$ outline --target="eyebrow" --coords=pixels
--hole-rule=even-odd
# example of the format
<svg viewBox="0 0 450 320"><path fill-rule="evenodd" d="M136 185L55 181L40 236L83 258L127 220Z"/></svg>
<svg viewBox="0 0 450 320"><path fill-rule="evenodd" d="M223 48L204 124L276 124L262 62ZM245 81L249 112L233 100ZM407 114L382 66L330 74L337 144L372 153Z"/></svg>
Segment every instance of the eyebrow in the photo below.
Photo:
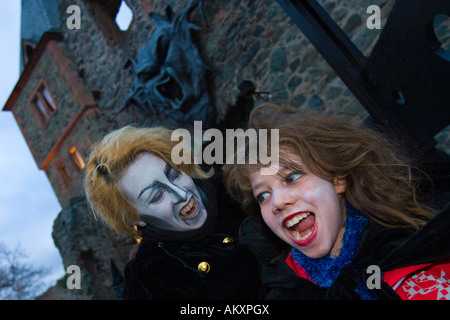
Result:
<svg viewBox="0 0 450 320"><path fill-rule="evenodd" d="M255 190L259 188L263 185L263 183L259 183L255 185L252 187L252 190Z"/></svg>
<svg viewBox="0 0 450 320"><path fill-rule="evenodd" d="M159 184L160 184L160 181L156 180L149 185L143 189L141 191L137 198L138 200L144 192L148 190L153 188ZM166 165L164 169L164 173L167 178L172 168L169 164L166 163Z"/></svg>
<svg viewBox="0 0 450 320"><path fill-rule="evenodd" d="M166 165L164 169L164 173L166 177L168 177L170 172L172 168L167 162Z"/></svg>
<svg viewBox="0 0 450 320"><path fill-rule="evenodd" d="M291 168L285 165L280 165L280 169L278 171L276 175L279 176L280 176L283 174L283 170L287 171L294 170L294 168ZM252 185L252 190L255 190L263 186L264 186L264 182L260 182L253 186ZM302 161L301 163L298 163L299 167L298 170L305 170L305 166Z"/></svg>

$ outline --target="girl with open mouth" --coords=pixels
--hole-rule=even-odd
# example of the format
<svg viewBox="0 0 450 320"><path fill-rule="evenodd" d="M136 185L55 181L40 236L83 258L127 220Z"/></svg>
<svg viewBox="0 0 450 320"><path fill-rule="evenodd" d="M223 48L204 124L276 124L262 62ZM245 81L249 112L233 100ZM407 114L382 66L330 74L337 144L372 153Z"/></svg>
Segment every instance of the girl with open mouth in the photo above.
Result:
<svg viewBox="0 0 450 320"><path fill-rule="evenodd" d="M247 247L241 246L237 240L239 228L244 216L238 204L227 197L221 176L203 170L195 164L185 164L175 165L171 160L171 150L177 142L171 140L172 131L161 127L149 128L124 127L109 134L93 147L87 167L85 183L86 194L93 211L117 232L138 239L140 243L136 253L124 269L124 299L258 299L262 291L257 262Z"/></svg>
<svg viewBox="0 0 450 320"><path fill-rule="evenodd" d="M273 299L449 299L450 251L450 224L448 204L438 213L431 206L419 201L419 191L415 185L411 167L398 156L396 145L378 132L356 126L338 117L302 111L287 110L272 104L263 104L254 109L250 115L249 128L279 129L279 166L272 166L273 174L263 175L260 168L268 166L262 163L226 165L225 172L229 191L249 211L253 211L255 216L245 222L242 231L241 242L252 248L262 265L262 280L267 290L266 298ZM240 153L249 154L247 145ZM450 199L443 198L438 201L443 204Z"/></svg>

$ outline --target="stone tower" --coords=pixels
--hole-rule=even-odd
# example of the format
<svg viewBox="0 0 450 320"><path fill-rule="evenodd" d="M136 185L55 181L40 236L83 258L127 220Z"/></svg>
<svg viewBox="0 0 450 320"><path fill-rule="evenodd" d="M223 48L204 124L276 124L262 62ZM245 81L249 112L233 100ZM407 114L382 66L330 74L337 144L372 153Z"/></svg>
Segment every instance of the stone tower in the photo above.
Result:
<svg viewBox="0 0 450 320"><path fill-rule="evenodd" d="M123 108L125 99L132 90L136 79L133 61L138 60L140 52L151 40L156 28L148 14L166 16L169 3L176 14L190 4L189 0L22 0L21 75L2 111L12 111L39 168L45 172L63 209L54 222L53 239L62 256L65 267L74 264L81 268L83 290L76 290L77 298L90 299L120 299L121 275L136 241L116 234L93 217L86 202L82 184L85 162L91 145L110 131L128 124L149 124L161 120L139 108ZM250 81L257 92L270 93L274 101L293 107L306 106L349 116L356 122L362 121L368 114L363 107L277 3L272 0L223 0L219 1L203 1L202 7L192 11L191 20L198 28L190 33L209 72L205 75L212 107L219 123L236 102L245 79ZM382 9L382 26L388 16L394 0L355 1L351 0L319 0L321 4L363 53L369 53L380 31L366 29L367 5L379 5ZM132 11L132 22L126 29L119 27L116 18L120 6L126 6ZM79 28L72 28L68 22L75 12L67 9L72 6L79 8ZM260 93L249 100L258 103L268 96ZM441 144L448 143L448 130L439 136ZM169 82L179 88L172 77Z"/></svg>

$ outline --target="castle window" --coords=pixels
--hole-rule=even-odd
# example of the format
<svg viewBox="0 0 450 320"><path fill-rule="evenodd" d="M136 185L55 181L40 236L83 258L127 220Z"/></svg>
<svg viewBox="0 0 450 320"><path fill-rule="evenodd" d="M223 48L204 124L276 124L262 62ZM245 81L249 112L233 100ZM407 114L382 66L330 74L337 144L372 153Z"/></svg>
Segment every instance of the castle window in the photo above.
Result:
<svg viewBox="0 0 450 320"><path fill-rule="evenodd" d="M128 4L126 0L85 0L87 7L95 22L103 34L109 46L112 46L122 42L123 32L128 30L133 20L133 12Z"/></svg>
<svg viewBox="0 0 450 320"><path fill-rule="evenodd" d="M121 3L119 10L115 18L115 21L117 25L121 31L127 31L130 26L133 20L133 12L129 6L128 6L127 2L123 0Z"/></svg>
<svg viewBox="0 0 450 320"><path fill-rule="evenodd" d="M32 111L42 130L46 127L50 120L56 112L57 108L54 100L44 81L42 79L38 85L31 98L30 102Z"/></svg>
<svg viewBox="0 0 450 320"><path fill-rule="evenodd" d="M85 162L81 154L78 149L74 146L69 150L69 153L73 162L75 165L79 170L83 170L85 167Z"/></svg>
<svg viewBox="0 0 450 320"><path fill-rule="evenodd" d="M64 161L60 160L59 160L56 165L57 167L57 171L63 185L66 186L67 186L71 184L73 180L69 171L69 169L67 165Z"/></svg>
<svg viewBox="0 0 450 320"><path fill-rule="evenodd" d="M25 40L22 40L22 58L23 66L26 66L28 62L31 58L35 50L37 45L33 41L27 40L23 39Z"/></svg>

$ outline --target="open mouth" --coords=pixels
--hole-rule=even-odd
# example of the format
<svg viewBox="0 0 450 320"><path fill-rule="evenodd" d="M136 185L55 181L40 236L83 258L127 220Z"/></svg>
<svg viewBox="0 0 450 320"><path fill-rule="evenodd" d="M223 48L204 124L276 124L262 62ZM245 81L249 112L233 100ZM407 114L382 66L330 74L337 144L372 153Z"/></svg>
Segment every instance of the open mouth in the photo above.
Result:
<svg viewBox="0 0 450 320"><path fill-rule="evenodd" d="M198 214L200 212L199 207L196 200L195 201L194 196L192 196L187 204L181 209L179 213L180 219L184 222L189 225L189 224L186 220L194 219Z"/></svg>
<svg viewBox="0 0 450 320"><path fill-rule="evenodd" d="M315 214L311 212L297 212L287 217L283 220L283 224L297 244L303 246L307 245L313 241L315 237L317 228L316 227Z"/></svg>

